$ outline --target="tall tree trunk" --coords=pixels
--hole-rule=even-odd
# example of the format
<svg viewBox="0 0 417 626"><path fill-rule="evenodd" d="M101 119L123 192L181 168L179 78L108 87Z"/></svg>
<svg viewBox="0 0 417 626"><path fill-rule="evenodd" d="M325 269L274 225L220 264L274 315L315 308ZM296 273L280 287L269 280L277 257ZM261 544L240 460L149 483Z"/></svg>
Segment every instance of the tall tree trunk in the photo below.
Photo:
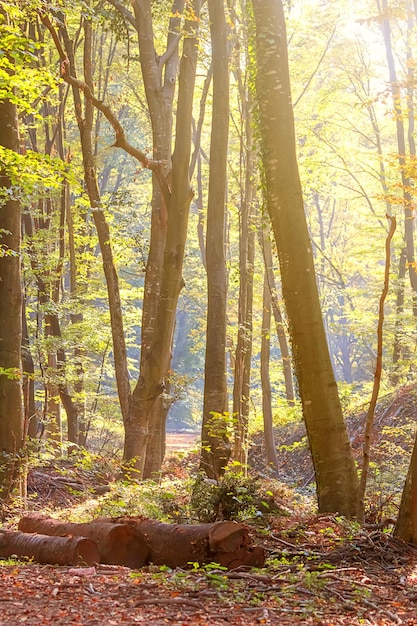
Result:
<svg viewBox="0 0 417 626"><path fill-rule="evenodd" d="M254 156L252 138L252 125L251 104L247 95L240 89L241 94L245 132L241 140L244 144L244 156L243 161L245 168L244 182L241 194L241 208L239 216L239 289L238 318L238 332L235 356L233 399L234 446L232 458L243 466L247 464L249 411L250 403L250 377L252 346L252 316L253 294L254 244L253 203L254 181Z"/></svg>
<svg viewBox="0 0 417 626"><path fill-rule="evenodd" d="M226 381L226 322L227 282L224 239L229 115L229 77L227 31L223 0L208 0L213 64L213 99L207 220L206 253L208 295L204 401L203 410L201 467L210 478L218 479L223 473L230 457L230 446L227 435L227 425L228 397Z"/></svg>
<svg viewBox="0 0 417 626"><path fill-rule="evenodd" d="M417 546L417 438L416 436L411 460L406 479L402 495L397 521L393 535L406 542Z"/></svg>
<svg viewBox="0 0 417 626"><path fill-rule="evenodd" d="M140 425L141 433L137 445L141 446L137 467L145 479L160 470L165 448L165 425L169 403L164 396L167 386L165 379L170 368L173 337L178 298L183 285L182 270L185 245L187 235L189 210L192 194L189 179L191 147L192 109L198 48L198 26L200 10L200 0L195 0L189 5L191 9L184 26L186 34L180 63L175 148L172 156L171 191L167 207L163 206L165 213L158 211L157 222L165 218L163 242L160 233L156 241L161 246L162 260L155 264L154 278L159 288L148 291L152 283L145 284L145 296L147 292L150 300L143 302L142 343L140 376L132 395L132 406L131 417L135 426ZM161 119L153 121L155 143L161 141ZM167 66L165 80L169 80L173 67ZM146 279L151 277L149 260ZM152 90L148 102L153 103L154 95ZM168 127L163 135L166 140L170 131ZM149 430L149 441L145 440ZM169 120L173 113L169 110ZM161 194L160 202L165 202ZM171 156L167 152L168 162Z"/></svg>
<svg viewBox="0 0 417 626"><path fill-rule="evenodd" d="M381 27L383 33L391 90L396 127L398 155L398 161L400 172L403 193L404 215L404 237L407 259L408 271L410 283L413 294L413 309L414 315L417 315L417 276L415 260L415 250L414 239L415 219L413 205L413 199L410 192L411 182L407 170L406 156L407 152L406 147L404 123L404 115L401 102L401 88L397 78L394 56L392 48L390 22L388 16L388 7L387 0L377 0L377 5L383 19Z"/></svg>
<svg viewBox="0 0 417 626"><path fill-rule="evenodd" d="M272 303L269 283L266 269L264 275L263 298L263 309L261 339L261 352L260 361L262 394L262 401L264 432L265 445L268 464L278 475L278 459L274 440L273 425L272 400L269 365L270 363L270 342L271 320L271 307Z"/></svg>
<svg viewBox="0 0 417 626"><path fill-rule="evenodd" d="M129 413L130 393L130 386L127 365L127 357L118 276L113 256L109 226L103 210L100 205L100 200L93 149L92 135L93 123L93 104L86 98L85 107L82 106L79 87L73 84L73 90L74 108L80 135L83 160L85 183L99 242L108 295L112 335L115 373L119 399L123 421L127 423ZM85 41L84 66L86 83L92 92L93 86L91 71L91 22L87 18L84 22ZM61 22L60 29L68 59L64 62L69 64L70 74L75 77L75 63L71 40L65 26L65 16L60 12L59 17ZM85 113L83 118L83 108Z"/></svg>
<svg viewBox="0 0 417 626"><path fill-rule="evenodd" d="M152 179L152 209L150 246L145 277L144 296L142 311L142 325L140 371L139 379L133 391L126 428L124 459L128 461L134 461L135 468L143 478L148 445L151 457L155 452L160 458L160 451L164 449L165 426L165 412L163 392L163 385L154 374L158 373L152 363L153 342L158 331L155 324L160 304L159 296L161 285L168 218L169 191L161 188L161 177L154 172ZM178 45L184 0L173 0L168 32L166 52L160 57L155 52L151 0L133 0L133 15L129 13L128 19L137 32L142 76L151 120L153 144L153 158L160 163L161 174L166 177L171 168L172 110L178 66ZM119 11L126 16L126 10L119 2L110 0Z"/></svg>
<svg viewBox="0 0 417 626"><path fill-rule="evenodd" d="M357 511L358 477L344 421L325 334L318 293L311 244L307 227L297 161L294 123L289 76L285 19L281 0L252 0L256 29L256 57L257 61L256 90L259 107L263 160L265 170L267 203L279 254L283 295L286 306L292 343L292 351L306 426L315 470L319 512L336 512L353 518Z"/></svg>
<svg viewBox="0 0 417 626"><path fill-rule="evenodd" d="M360 481L358 509L358 518L363 522L365 516L364 501L370 462L371 437L373 431L373 427L376 405L378 398L382 374L383 356L383 336L384 306L386 298L388 294L389 286L391 243L396 227L396 218L389 215L390 226L385 245L385 266L384 283L379 303L377 334L377 342L376 361L372 394L366 418L365 425L363 451L363 458Z"/></svg>
<svg viewBox="0 0 417 626"><path fill-rule="evenodd" d="M277 294L273 265L272 247L270 237L270 225L268 220L268 227L264 224L262 227L260 236L265 268L270 294L272 311L281 354L282 364L284 376L285 392L287 401L290 406L295 404L295 396L293 375L291 358L286 331Z"/></svg>
<svg viewBox="0 0 417 626"><path fill-rule="evenodd" d="M6 499L16 478L19 465L19 453L23 444L23 424L21 370L22 315L22 296L20 254L21 223L20 204L14 195L12 182L4 169L0 166L0 188L1 192L0 207L0 377L0 499ZM0 146L17 153L19 149L18 119L16 105L6 98L0 101Z"/></svg>
<svg viewBox="0 0 417 626"><path fill-rule="evenodd" d="M38 425L37 412L35 398L35 381L34 377L35 371L34 363L31 351L29 335L27 325L25 299L23 296L22 307L22 367L23 381L22 385L23 389L24 415L24 435L34 439L37 435Z"/></svg>

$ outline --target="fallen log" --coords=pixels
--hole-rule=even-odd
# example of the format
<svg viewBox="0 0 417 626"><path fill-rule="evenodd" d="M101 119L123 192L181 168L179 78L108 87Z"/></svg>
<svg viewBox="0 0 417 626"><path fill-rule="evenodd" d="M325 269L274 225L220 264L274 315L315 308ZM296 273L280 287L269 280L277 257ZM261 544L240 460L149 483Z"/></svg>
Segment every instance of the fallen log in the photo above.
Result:
<svg viewBox="0 0 417 626"><path fill-rule="evenodd" d="M42 564L67 565L92 565L99 562L99 551L96 543L92 540L81 537L57 537L39 534L30 534L14 531L0 531L0 556L6 558L11 557L12 555L29 557Z"/></svg>
<svg viewBox="0 0 417 626"><path fill-rule="evenodd" d="M64 537L69 535L79 537L85 537L95 542L98 547L100 563L118 565L124 565L133 569L139 568L149 561L149 549L143 536L138 528L132 525L112 523L103 521L95 521L87 523L69 523L37 514L33 514L20 518L18 529L26 533L41 533L46 535Z"/></svg>
<svg viewBox="0 0 417 626"><path fill-rule="evenodd" d="M264 548L254 545L249 535L249 530L245 525L230 521L222 521L208 524L190 525L169 524L142 518L123 517L121 518L104 518L108 522L121 523L138 528L149 548L149 561L158 565L166 565L173 568L186 566L187 564L196 562L200 564L215 562L229 569L233 569L242 565L257 567L262 567L265 562Z"/></svg>
<svg viewBox="0 0 417 626"><path fill-rule="evenodd" d="M85 536L95 541L99 549L101 563L124 565L133 568L138 568L148 563L173 567L183 567L190 563L203 563L215 562L229 569L233 569L242 565L260 567L264 565L265 555L262 547L254 546L249 535L249 530L245 525L229 521L225 521L208 524L190 525L168 524L148 519L128 517L116 518L101 518L88 523L79 524L62 522L52 518L34 514L21 518L18 529L25 532L38 532L51 535L68 535Z"/></svg>

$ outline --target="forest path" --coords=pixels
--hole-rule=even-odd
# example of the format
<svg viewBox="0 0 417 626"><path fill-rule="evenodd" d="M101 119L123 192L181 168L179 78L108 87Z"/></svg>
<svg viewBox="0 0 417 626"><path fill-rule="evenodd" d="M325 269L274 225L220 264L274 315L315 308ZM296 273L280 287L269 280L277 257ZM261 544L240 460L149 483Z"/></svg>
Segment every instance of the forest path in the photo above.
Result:
<svg viewBox="0 0 417 626"><path fill-rule="evenodd" d="M186 451L196 446L200 437L200 433L196 431L197 432L168 432L166 436L166 449L167 453L175 452L179 452Z"/></svg>

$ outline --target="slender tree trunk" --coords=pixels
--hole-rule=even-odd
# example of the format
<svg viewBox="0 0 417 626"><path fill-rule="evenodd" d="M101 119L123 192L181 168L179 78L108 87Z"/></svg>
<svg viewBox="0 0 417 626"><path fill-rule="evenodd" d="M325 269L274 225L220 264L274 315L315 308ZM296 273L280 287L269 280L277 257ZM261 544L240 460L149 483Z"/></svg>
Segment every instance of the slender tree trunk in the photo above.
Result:
<svg viewBox="0 0 417 626"><path fill-rule="evenodd" d="M394 371L391 379L393 384L398 384L400 378L399 373L399 363L406 350L402 337L403 321L405 290L405 283L407 260L407 253L406 248L404 245L401 250L399 259L396 292L395 321L395 327L392 363L393 361Z"/></svg>
<svg viewBox="0 0 417 626"><path fill-rule="evenodd" d="M24 435L34 439L37 435L38 425L37 412L35 398L35 370L34 363L31 351L29 335L27 325L25 299L23 296L22 309L22 359L23 381L24 419Z"/></svg>
<svg viewBox="0 0 417 626"><path fill-rule="evenodd" d="M2 192L0 202L0 371L0 499L7 499L17 475L19 464L19 454L23 445L23 425L21 367L22 320L22 297L20 251L21 228L20 203L14 196L12 182L4 169L0 165L0 188ZM0 103L0 147L19 153L18 119L16 105L8 99L2 99ZM4 13L0 8L0 14Z"/></svg>
<svg viewBox="0 0 417 626"><path fill-rule="evenodd" d="M239 280L238 333L235 357L233 400L234 445L233 454L233 459L243 466L247 464L249 411L250 403L250 377L252 346L252 319L254 250L253 197L254 157L252 141L252 125L251 106L246 93L241 93L245 130L242 140L245 144L243 161L245 166L244 188L241 194L241 205L239 231L240 235L239 246Z"/></svg>
<svg viewBox="0 0 417 626"><path fill-rule="evenodd" d="M158 273L158 281L157 300L151 292L153 305L150 299L148 308L144 305L143 332L147 332L142 340L141 367L139 379L132 396L132 415L136 424L141 424L142 434L138 444L147 450L139 455L137 467L145 479L160 470L165 448L165 429L167 413L169 406L162 392L167 390L165 378L171 365L173 336L178 298L183 285L182 270L185 245L187 235L189 210L192 194L189 179L191 148L192 109L198 48L198 25L200 9L200 0L195 0L191 5L190 15L185 22L186 37L183 44L183 50L180 62L175 149L172 157L171 192L167 209L162 264L159 260L155 267ZM154 310L154 318L148 317L150 310ZM146 433L149 428L149 440L146 442Z"/></svg>
<svg viewBox="0 0 417 626"><path fill-rule="evenodd" d="M270 342L271 320L271 295L268 277L265 269L263 292L263 309L261 339L261 351L260 362L261 374L262 396L262 402L265 444L267 460L270 467L274 469L277 475L279 466L274 439L273 426L272 401L269 366L270 362Z"/></svg>
<svg viewBox="0 0 417 626"><path fill-rule="evenodd" d="M406 163L406 156L407 152L406 147L404 123L404 115L401 103L401 88L397 78L395 63L391 40L391 31L390 22L388 17L388 7L387 0L377 0L378 9L383 17L381 26L383 34L392 95L393 107L395 115L398 153L398 162L400 170L401 180L403 192L404 214L404 236L407 259L408 271L410 283L413 294L413 309L414 315L417 315L417 273L415 270L415 254L414 237L415 221L413 205L413 199L410 192L411 182L407 172Z"/></svg>
<svg viewBox="0 0 417 626"><path fill-rule="evenodd" d="M273 266L272 245L271 247L269 218L268 221L268 229L264 224L261 230L261 244L265 267L270 293L271 303L277 336L280 349L284 376L285 392L287 401L290 406L295 404L295 396L293 375L291 358L284 321L278 299L274 273Z"/></svg>
<svg viewBox="0 0 417 626"><path fill-rule="evenodd" d="M383 290L380 298L379 307L377 333L377 345L376 362L374 376L374 381L371 399L366 418L363 451L363 460L360 481L358 511L358 517L362 522L365 516L364 505L364 501L368 475L370 464L370 454L371 442L376 404L378 399L379 392L382 373L383 347L383 334L384 306L386 298L388 294L389 286L390 258L390 250L391 242L395 232L396 226L396 218L389 215L390 227L386 240L385 249L385 270Z"/></svg>
<svg viewBox="0 0 417 626"><path fill-rule="evenodd" d="M283 295L286 306L292 343L292 351L305 420L315 471L319 512L336 512L353 518L357 511L358 477L344 422L323 323L313 261L312 247L307 227L297 163L295 135L289 76L285 19L281 0L252 0L256 29L256 52L257 66L256 87L260 118L260 126L266 182L267 205L277 245L280 263Z"/></svg>
<svg viewBox="0 0 417 626"><path fill-rule="evenodd" d="M144 296L142 311L142 328L140 370L139 378L133 391L128 423L128 432L125 442L124 457L127 462L136 459L134 466L143 478L148 446L150 455L157 454L159 458L165 443L161 440L165 435L163 394L163 383L157 374L158 369L153 366L153 341L157 334L156 320L160 303L160 294L168 220L168 200L161 188L159 178L155 173L152 178L152 209L150 246L145 277ZM134 14L133 23L137 32L141 69L152 128L153 154L154 159L160 161L165 177L171 168L172 110L178 66L178 34L185 0L173 0L166 50L163 61L158 60L154 45L151 2L134 0L133 5Z"/></svg>
<svg viewBox="0 0 417 626"><path fill-rule="evenodd" d="M78 86L73 85L74 108L80 135L84 169L84 177L95 226L97 231L107 288L112 332L115 374L122 416L125 426L128 420L130 397L130 386L127 365L127 359L118 276L113 256L111 244L110 230L103 210L100 205L100 196L97 179L92 140L93 116L93 104L86 98L85 107L85 117L82 116L83 107ZM90 20L85 20L84 24L85 38L84 62L85 76L89 89L93 90L91 71L91 32L92 26ZM75 77L75 64L71 41L65 26L65 19L63 14L59 14L61 21L60 31L63 39L68 59L70 74Z"/></svg>
<svg viewBox="0 0 417 626"><path fill-rule="evenodd" d="M227 32L223 0L208 0L213 64L213 101L207 221L206 250L208 297L204 398L202 432L201 467L209 477L217 479L223 474L230 456L230 446L227 434L227 425L228 397L226 381L226 322L227 282L224 241L228 136L229 118L229 78Z"/></svg>

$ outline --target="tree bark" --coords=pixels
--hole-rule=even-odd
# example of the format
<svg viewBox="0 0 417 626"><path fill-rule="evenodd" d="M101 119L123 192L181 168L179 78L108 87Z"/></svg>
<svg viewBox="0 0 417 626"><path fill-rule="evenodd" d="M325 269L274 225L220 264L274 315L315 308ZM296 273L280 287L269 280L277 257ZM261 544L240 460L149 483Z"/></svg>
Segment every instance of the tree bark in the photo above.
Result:
<svg viewBox="0 0 417 626"><path fill-rule="evenodd" d="M394 532L394 536L406 542L417 546L417 436L413 448L412 456L405 483L403 491L397 520Z"/></svg>
<svg viewBox="0 0 417 626"><path fill-rule="evenodd" d="M20 204L15 194L13 183L4 168L0 166L0 289L0 499L7 499L17 474L19 463L19 453L23 445L23 425L21 367L22 321L22 296L20 251L21 223ZM16 105L6 98L0 101L0 145L10 151L19 152L18 119Z"/></svg>
<svg viewBox="0 0 417 626"><path fill-rule="evenodd" d="M246 526L230 521L223 521L210 524L188 525L173 525L150 520L139 519L135 522L126 517L128 523L134 522L143 535L150 550L149 561L158 565L166 564L170 567L183 567L195 562L202 564L210 562L214 562L231 569L241 566L263 567L265 561L264 548L253 546ZM123 521L123 518L115 521Z"/></svg>
<svg viewBox="0 0 417 626"><path fill-rule="evenodd" d="M20 532L5 531L0 530L0 557L7 558L13 555L29 557L37 562L42 564L65 565L93 565L99 562L99 551L95 542L89 539L82 537L52 537L47 535L37 534L28 534Z"/></svg>
<svg viewBox="0 0 417 626"><path fill-rule="evenodd" d="M227 174L227 159L229 116L229 77L227 31L223 0L208 0L212 49L213 71L213 100L207 221L206 250L208 296L204 396L202 432L201 467L206 473L208 477L216 479L223 475L226 466L230 457L230 445L227 434L227 422L228 398L226 380L226 322L227 282L224 239Z"/></svg>
<svg viewBox="0 0 417 626"><path fill-rule="evenodd" d="M160 304L160 295L168 221L169 195L161 187L159 178L155 173L152 178L152 209L150 246L146 270L142 311L142 327L140 369L139 378L132 394L128 424L128 433L125 440L124 457L125 461L134 461L134 466L140 478L144 477L148 445L150 454L157 454L157 465L160 461L161 451L164 446L165 426L164 421L163 386L152 358L153 344L158 333L156 321ZM152 127L153 158L159 162L163 175L167 176L171 169L172 111L179 57L178 52L179 31L184 4L184 0L173 0L168 32L166 51L160 58L155 51L151 4L150 0L134 0L132 23L137 32L140 62L143 81ZM150 457L146 472L152 471L156 467ZM171 343L165 349L170 351Z"/></svg>
<svg viewBox="0 0 417 626"><path fill-rule="evenodd" d="M243 113L244 127L244 133L241 139L242 161L244 165L244 175L241 193L241 202L239 218L239 292L238 315L238 332L235 359L233 395L233 410L234 438L233 459L245 469L247 465L248 443L248 432L250 401L250 381L252 346L252 327L254 248L255 233L253 213L254 179L254 156L252 123L252 103L249 95L245 92L240 75L239 67L238 76Z"/></svg>
<svg viewBox="0 0 417 626"><path fill-rule="evenodd" d="M172 567L183 567L191 563L197 562L201 564L214 561L230 569L242 565L262 567L265 561L265 555L262 547L254 546L247 527L242 524L228 521L196 525L174 525L141 518L101 518L88 523L67 523L35 514L21 518L18 529L24 532L39 532L47 535L58 536L70 535L87 537L98 544L101 563L119 564L134 568L150 563Z"/></svg>
<svg viewBox="0 0 417 626"><path fill-rule="evenodd" d="M360 480L358 510L358 516L361 521L364 521L364 501L369 468L370 464L370 450L376 404L378 399L379 392L382 373L383 355L383 336L384 306L386 298L388 294L389 286L390 258L390 247L396 228L396 218L391 216L387 216L390 222L390 228L386 238L385 247L385 265L384 284L379 303L379 307L377 331L377 342L376 361L372 394L371 399L366 418L365 425L363 452L363 460Z"/></svg>
<svg viewBox="0 0 417 626"><path fill-rule="evenodd" d="M384 39L387 62L392 96L394 115L396 126L398 157L398 162L400 171L403 194L404 214L404 237L407 259L408 272L410 284L413 294L413 309L414 315L417 315L417 276L415 258L415 249L414 240L415 220L413 199L410 189L413 186L407 171L406 145L404 123L404 116L401 103L401 87L398 81L397 76L394 57L391 40L391 27L390 25L387 0L381 0L381 5L378 0L378 8L381 14L382 20L381 26ZM408 107L412 104L409 98Z"/></svg>
<svg viewBox="0 0 417 626"><path fill-rule="evenodd" d="M295 396L293 374L291 358L286 332L280 306L278 299L273 266L272 248L270 238L270 226L268 221L268 228L264 224L261 230L261 244L267 280L270 292L270 297L273 316L280 349L284 376L285 392L287 401L290 406L295 404Z"/></svg>
<svg viewBox="0 0 417 626"><path fill-rule="evenodd" d="M38 533L60 537L71 535L78 537L85 537L95 542L98 547L100 563L124 565L133 568L141 567L148 559L149 550L144 539L143 535L137 527L132 525L111 523L107 521L95 521L87 523L69 523L35 514L20 518L18 529L25 533Z"/></svg>
<svg viewBox="0 0 417 626"><path fill-rule="evenodd" d="M274 438L273 427L272 400L269 366L270 360L270 342L271 320L271 299L270 288L266 269L264 276L263 299L263 309L261 339L261 349L260 362L261 376L263 417L265 445L267 460L270 467L274 469L277 476L279 466Z"/></svg>
<svg viewBox="0 0 417 626"><path fill-rule="evenodd" d="M188 228L189 209L193 194L190 184L189 173L191 150L192 113L198 52L198 30L200 11L200 0L194 0L190 5L190 18L186 19L184 28L185 36L180 63L174 152L172 156L171 185L171 195L169 200L167 232L165 244L159 300L151 349L147 356L147 361L141 360L141 376L147 372L149 382L144 391L157 399L166 386L165 378L171 365L173 339L178 299L184 283L182 275L183 261ZM160 470L164 453L165 431L165 422L168 408L166 401L162 396L162 405L150 424L151 430L159 427L160 431L155 443L151 435L148 445L143 477L150 477ZM140 398L134 392L134 401Z"/></svg>
<svg viewBox="0 0 417 626"><path fill-rule="evenodd" d="M256 89L259 108L263 161L265 170L267 203L279 255L283 295L286 306L292 343L292 351L304 416L315 470L319 512L337 512L351 518L357 514L358 477L344 422L324 329L313 261L312 248L307 228L297 162L295 135L289 76L285 19L281 0L252 0L256 29L256 54L257 64Z"/></svg>
<svg viewBox="0 0 417 626"><path fill-rule="evenodd" d="M25 299L23 296L22 303L22 358L23 382L22 386L23 392L24 414L24 437L36 438L38 429L38 421L35 397L35 379L34 381L35 368L30 346L30 342L27 325Z"/></svg>

